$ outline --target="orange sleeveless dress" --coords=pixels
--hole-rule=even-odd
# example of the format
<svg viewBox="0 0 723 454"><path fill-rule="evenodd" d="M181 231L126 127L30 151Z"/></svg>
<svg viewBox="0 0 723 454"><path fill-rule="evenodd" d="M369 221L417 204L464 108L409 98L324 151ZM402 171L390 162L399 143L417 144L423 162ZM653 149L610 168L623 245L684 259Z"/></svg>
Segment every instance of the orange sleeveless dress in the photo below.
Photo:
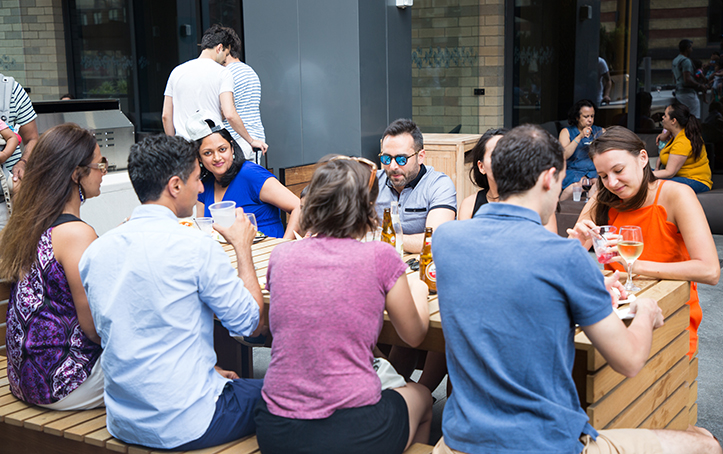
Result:
<svg viewBox="0 0 723 454"><path fill-rule="evenodd" d="M636 225L641 227L644 243L644 249L639 259L656 262L678 262L690 260L690 256L684 243L682 236L675 225L667 221L667 212L665 208L657 204L661 189L665 181L660 180L653 205L628 212L619 212L612 207L609 211L609 223L619 228L625 225ZM697 289L697 283L691 281L690 298L687 303L690 307L690 324L687 329L690 334L690 349L687 355L692 358L697 348L698 337L697 331L702 319L702 314ZM625 272L624 265L614 262L606 265L606 269L614 269Z"/></svg>

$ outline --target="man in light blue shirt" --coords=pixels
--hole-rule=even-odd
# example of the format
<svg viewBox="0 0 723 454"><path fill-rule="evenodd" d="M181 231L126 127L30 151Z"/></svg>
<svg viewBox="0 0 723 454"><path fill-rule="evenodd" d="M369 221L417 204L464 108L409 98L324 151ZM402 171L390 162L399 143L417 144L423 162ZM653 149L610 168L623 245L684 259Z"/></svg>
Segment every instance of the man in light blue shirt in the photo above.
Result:
<svg viewBox="0 0 723 454"><path fill-rule="evenodd" d="M240 438L255 431L252 411L260 396L262 380L241 380L232 372L215 369L216 357L213 346L214 313L233 336L249 336L260 323L263 299L254 268L250 249L255 233L247 218L238 212L236 221L229 229L213 225L235 249L238 259L238 274L233 268L226 253L210 236L179 224L178 217L190 217L199 192L203 191L196 146L180 137L159 135L145 139L131 148L128 170L134 189L142 204L135 209L129 221L102 236L87 249L78 265L96 327L102 341L101 365L105 374L105 396L108 432L123 441L155 448L187 450L208 447Z"/></svg>

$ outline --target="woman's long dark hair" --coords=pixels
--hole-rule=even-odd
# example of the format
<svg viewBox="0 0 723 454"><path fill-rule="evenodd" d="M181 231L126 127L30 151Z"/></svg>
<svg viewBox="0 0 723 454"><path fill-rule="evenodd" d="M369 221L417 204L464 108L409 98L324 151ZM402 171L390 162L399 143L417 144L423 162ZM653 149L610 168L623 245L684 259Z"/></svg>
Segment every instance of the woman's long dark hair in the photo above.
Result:
<svg viewBox="0 0 723 454"><path fill-rule="evenodd" d="M37 247L41 236L58 217L71 197L79 197L78 186L81 179L89 174L90 169L86 166L92 162L97 143L93 134L75 124L67 123L52 128L42 134L28 160L23 180L14 196L12 213L6 226L1 233L0 244L0 279L11 281L19 281L29 272L37 256ZM78 182L73 181L73 174L78 168Z"/></svg>
<svg viewBox="0 0 723 454"><path fill-rule="evenodd" d="M232 156L233 156L232 164L223 176L218 181L222 187L227 187L234 179L242 167L246 160L243 152L241 148L238 144L232 137L228 130L224 128L216 128L215 123L211 120L207 119L206 122L212 130L216 130L211 134L220 134L230 145L233 152ZM199 150L199 163L201 163L202 170L201 177L204 182L215 180L215 176L209 170L204 168L201 162L200 153L201 145L205 137L196 141L196 144Z"/></svg>
<svg viewBox="0 0 723 454"><path fill-rule="evenodd" d="M472 164L470 170L469 175L472 182L482 189L489 189L489 183L486 175L481 173L477 164L479 161L483 161L486 150L486 143L493 137L499 135L501 136L507 133L509 130L505 128L500 128L496 129L488 129L480 138L475 146L464 154L464 160L465 164L470 163Z"/></svg>
<svg viewBox="0 0 723 454"><path fill-rule="evenodd" d="M316 169L310 182L301 215L301 230L316 234L339 238L359 238L369 230L374 231L377 225L375 202L379 192L375 174L371 191L368 186L371 168L361 163L351 160L341 159L327 162Z"/></svg>
<svg viewBox="0 0 723 454"><path fill-rule="evenodd" d="M654 182L656 178L648 162L643 169L643 178L639 190L629 201L625 202L605 187L600 177L597 183L598 190L596 201L592 208L593 221L598 225L606 225L609 221L609 209L614 208L618 211L630 211L640 208L644 205L647 198L650 183ZM637 158L645 147L645 143L634 133L628 129L620 126L611 126L602 134L595 139L590 146L589 155L591 159L598 155L611 150L624 150Z"/></svg>
<svg viewBox="0 0 723 454"><path fill-rule="evenodd" d="M695 116L691 114L689 108L685 105L679 102L675 102L669 106L670 110L669 117L676 120L685 131L685 135L691 143L692 149L692 155L695 162L701 157L703 146L702 131L700 122Z"/></svg>

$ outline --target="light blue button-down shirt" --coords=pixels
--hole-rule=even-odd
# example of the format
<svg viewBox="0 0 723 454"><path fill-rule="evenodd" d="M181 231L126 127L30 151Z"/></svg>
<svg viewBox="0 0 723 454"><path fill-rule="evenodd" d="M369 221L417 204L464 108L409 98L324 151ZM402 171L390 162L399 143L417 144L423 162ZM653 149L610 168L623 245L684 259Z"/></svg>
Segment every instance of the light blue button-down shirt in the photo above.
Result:
<svg viewBox="0 0 723 454"><path fill-rule="evenodd" d="M160 205L140 205L128 222L110 231L91 244L82 257L79 266L96 329L102 340L101 364L105 375L105 404L107 408L107 426L110 433L121 440L156 448L171 448L199 438L207 429L215 412L215 401L228 381L215 371L216 356L213 347L213 313L234 336L246 336L255 329L259 320L258 305L243 284L220 245L202 232L180 225L172 211Z"/></svg>

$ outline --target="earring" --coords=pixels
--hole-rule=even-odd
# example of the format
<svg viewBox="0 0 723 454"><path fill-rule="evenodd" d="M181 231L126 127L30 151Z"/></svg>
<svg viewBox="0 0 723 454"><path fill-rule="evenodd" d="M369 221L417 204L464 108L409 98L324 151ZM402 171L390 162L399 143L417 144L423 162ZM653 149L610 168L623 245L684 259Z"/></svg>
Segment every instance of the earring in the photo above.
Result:
<svg viewBox="0 0 723 454"><path fill-rule="evenodd" d="M232 160L236 159L235 158L235 151L232 156Z"/></svg>
<svg viewBox="0 0 723 454"><path fill-rule="evenodd" d="M80 183L78 183L79 191L80 203L83 204L85 200L85 198L83 192L82 187Z"/></svg>

